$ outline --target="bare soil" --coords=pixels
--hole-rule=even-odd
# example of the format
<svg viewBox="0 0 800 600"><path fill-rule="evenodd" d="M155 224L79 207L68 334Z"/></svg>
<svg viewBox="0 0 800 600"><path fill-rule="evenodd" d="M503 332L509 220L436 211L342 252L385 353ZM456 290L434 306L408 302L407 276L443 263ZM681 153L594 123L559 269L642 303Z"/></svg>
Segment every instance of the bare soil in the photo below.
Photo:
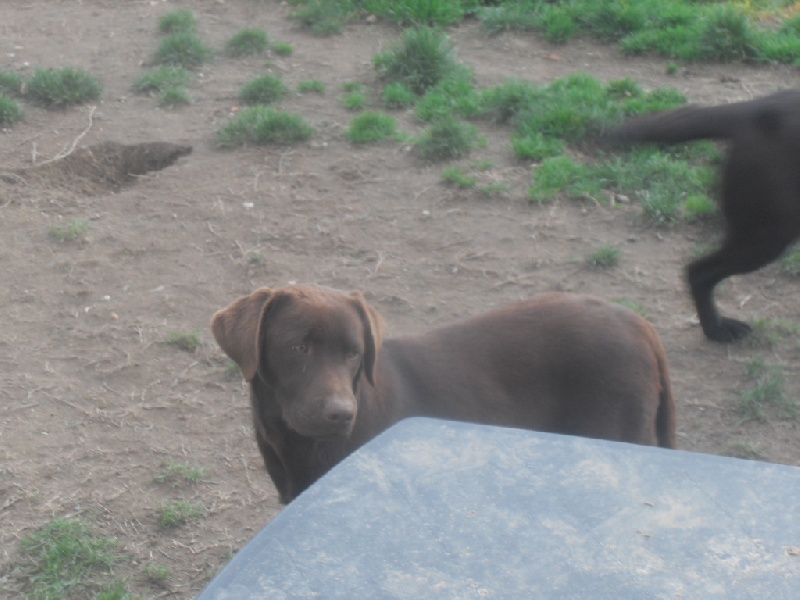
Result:
<svg viewBox="0 0 800 600"><path fill-rule="evenodd" d="M772 345L715 345L702 337L683 278L683 266L718 233L717 225L681 225L667 229L648 226L635 201L615 205L561 200L545 206L530 205L525 197L534 169L512 157L509 129L479 124L488 144L459 165L491 160L482 183L506 183L509 191L491 196L449 188L441 182L441 166L422 165L400 143L354 146L343 135L353 115L341 106L341 85L355 80L378 90L371 58L399 36L398 28L364 21L331 38L315 38L287 17L293 7L276 1L199 0L188 5L198 17L198 33L215 49L244 27L265 28L271 41L290 42L294 55L233 59L220 56L199 70L189 89L194 103L182 109L159 109L155 98L130 91L159 43L158 18L181 4L162 0L35 0L3 4L0 68L30 75L35 67L82 67L101 79L105 91L97 104L50 112L25 103L26 120L2 132L0 148L0 534L0 596L12 597L19 588L19 540L57 516L81 516L118 541L126 557L116 570L134 596L190 598L281 508L252 438L247 390L214 342L207 325L215 310L257 287L307 281L364 292L395 332L420 331L548 290L580 291L640 305L660 333L668 354L679 411L679 447L695 452L755 454L763 460L800 465L799 421L772 417L763 422L743 419L736 407L750 385L743 368L756 357L785 368L787 397L800 397L798 333L786 333ZM460 59L474 69L478 84L488 86L515 77L542 84L581 70L605 81L631 76L646 87L673 86L695 102L712 103L751 98L800 83L797 70L786 67L698 64L667 76L665 59L624 59L616 49L582 41L554 47L528 34L485 35L473 21L451 31ZM266 71L282 77L289 86L314 78L327 84L326 94L292 95L280 107L303 116L318 132L306 145L218 150L213 133L235 113L240 86ZM751 321L768 318L797 324L800 313L800 280L774 266L726 282L717 293L724 313ZM206 518L166 531L157 524L157 507L176 498L205 504ZM178 149L154 169L130 167L124 147L157 142L193 147L191 155ZM155 482L160 465L203 465L207 475L197 485ZM623 249L618 268L596 272L585 265L586 256L609 244ZM171 332L198 332L202 346L188 353L165 343ZM77 219L88 221L88 230L76 241L59 241L50 232ZM146 565L167 565L173 579L157 586L143 573ZM410 115L400 113L403 130L414 135L422 129Z"/></svg>

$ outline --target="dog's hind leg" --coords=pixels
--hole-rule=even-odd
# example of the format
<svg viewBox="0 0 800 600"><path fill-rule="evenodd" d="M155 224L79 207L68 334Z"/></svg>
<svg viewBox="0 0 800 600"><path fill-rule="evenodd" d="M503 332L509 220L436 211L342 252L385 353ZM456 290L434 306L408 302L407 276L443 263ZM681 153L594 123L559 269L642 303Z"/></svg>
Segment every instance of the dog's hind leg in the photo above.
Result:
<svg viewBox="0 0 800 600"><path fill-rule="evenodd" d="M751 327L746 323L735 319L719 316L713 296L715 286L723 280L731 276L754 271L778 258L794 239L791 235L780 235L780 233L765 227L757 230L731 232L725 239L721 248L715 252L690 263L687 268L687 277L704 334L711 340L724 343L735 341L744 337L751 331Z"/></svg>

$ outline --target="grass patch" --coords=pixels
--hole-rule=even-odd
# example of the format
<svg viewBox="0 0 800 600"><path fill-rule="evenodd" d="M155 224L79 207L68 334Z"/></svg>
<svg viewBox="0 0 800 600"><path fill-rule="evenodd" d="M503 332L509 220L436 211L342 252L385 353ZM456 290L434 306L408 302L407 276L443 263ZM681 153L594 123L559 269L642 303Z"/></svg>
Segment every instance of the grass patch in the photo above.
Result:
<svg viewBox="0 0 800 600"><path fill-rule="evenodd" d="M249 264L256 265L264 264L265 260L265 257L263 253L257 251L253 251L248 254L247 261Z"/></svg>
<svg viewBox="0 0 800 600"><path fill-rule="evenodd" d="M172 571L168 566L160 564L154 564L150 565L146 565L142 568L145 575L150 582L160 586L163 586L172 579Z"/></svg>
<svg viewBox="0 0 800 600"><path fill-rule="evenodd" d="M567 156L557 156L543 160L540 166L534 169L534 180L528 191L529 200L540 204L552 201L559 192L564 191L569 197L596 197L602 189L602 182L595 179L592 175L592 166L579 163Z"/></svg>
<svg viewBox="0 0 800 600"><path fill-rule="evenodd" d="M254 106L241 111L217 132L217 142L222 147L233 147L250 143L259 145L268 144L291 144L307 141L314 134L314 129L306 123L301 116L274 110L269 107L261 106Z"/></svg>
<svg viewBox="0 0 800 600"><path fill-rule="evenodd" d="M207 470L205 467L195 465L195 466L183 464L165 464L160 467L154 476L154 480L159 483L184 483L197 484L206 476Z"/></svg>
<svg viewBox="0 0 800 600"><path fill-rule="evenodd" d="M238 57L262 54L268 49L268 39L265 31L261 29L243 29L230 38L225 45L225 53L229 56L234 57Z"/></svg>
<svg viewBox="0 0 800 600"><path fill-rule="evenodd" d="M167 344L186 352L193 352L203 345L197 330L188 333L182 332L173 332L168 335L166 339Z"/></svg>
<svg viewBox="0 0 800 600"><path fill-rule="evenodd" d="M625 299L615 299L614 303L625 307L634 312L640 316L644 318L648 318L649 313L645 307L633 301Z"/></svg>
<svg viewBox="0 0 800 600"><path fill-rule="evenodd" d="M470 153L477 145L481 143L481 139L476 128L472 125L451 116L439 118L423 132L423 133L414 143L415 151L422 160L436 162L464 157Z"/></svg>
<svg viewBox="0 0 800 600"><path fill-rule="evenodd" d="M499 195L504 194L510 191L510 186L504 183L496 182L498 183L491 183L482 185L478 187L478 191L483 195L489 197L495 196Z"/></svg>
<svg viewBox="0 0 800 600"><path fill-rule="evenodd" d="M397 123L395 119L389 115L379 112L368 111L363 113L352 120L350 127L347 132L347 136L350 141L354 143L365 143L381 141L392 138L397 135Z"/></svg>
<svg viewBox="0 0 800 600"><path fill-rule="evenodd" d="M587 257L586 261L588 266L593 269L602 270L610 269L615 267L618 265L621 253L620 249L615 246L605 246L600 248Z"/></svg>
<svg viewBox="0 0 800 600"><path fill-rule="evenodd" d="M190 31L177 31L164 38L155 52L153 63L157 65L171 65L190 69L197 68L210 59L213 53L196 34Z"/></svg>
<svg viewBox="0 0 800 600"><path fill-rule="evenodd" d="M77 520L58 518L53 520L40 530L22 539L21 546L24 555L23 572L27 579L25 587L29 597L40 599L85 597L99 597L95 594L110 594L125 587L119 582L109 582L109 573L119 557L115 551L116 541L112 538L100 537L86 524Z"/></svg>
<svg viewBox="0 0 800 600"><path fill-rule="evenodd" d="M67 67L62 69L47 69L39 68L35 70L33 75L27 84L27 96L37 103L48 108L60 108L93 100L99 97L102 91L102 87L98 79L81 69L75 69Z"/></svg>
<svg viewBox="0 0 800 600"><path fill-rule="evenodd" d="M241 379L242 375L241 369L238 364L233 361L229 361L225 368L224 373L225 377L229 379Z"/></svg>
<svg viewBox="0 0 800 600"><path fill-rule="evenodd" d="M59 242L67 242L79 240L83 240L89 228L89 221L81 219L75 219L65 224L55 225L50 228L49 233L51 238Z"/></svg>
<svg viewBox="0 0 800 600"><path fill-rule="evenodd" d="M753 322L751 334L746 337L745 342L748 346L756 348L773 348L779 345L784 341L792 338L796 339L800 333L800 324L790 321L782 319L759 319Z"/></svg>
<svg viewBox="0 0 800 600"><path fill-rule="evenodd" d="M181 88L187 86L190 82L192 77L191 72L181 66L164 65L151 69L135 80L133 85L133 89L138 92L162 92L168 89Z"/></svg>
<svg viewBox="0 0 800 600"><path fill-rule="evenodd" d="M311 93L324 94L326 90L326 85L322 81L316 80L311 80L298 83L297 88L298 93Z"/></svg>
<svg viewBox="0 0 800 600"><path fill-rule="evenodd" d="M294 49L292 45L288 43L282 42L277 42L272 44L271 45L271 50L276 54L282 56L290 56L294 53Z"/></svg>
<svg viewBox="0 0 800 600"><path fill-rule="evenodd" d="M515 156L520 159L527 160L540 161L546 158L561 155L566 150L566 146L562 141L533 132L527 132L520 134L514 134L512 137L512 149Z"/></svg>
<svg viewBox="0 0 800 600"><path fill-rule="evenodd" d="M158 523L162 528L167 529L175 528L200 519L204 517L206 513L205 506L201 503L193 503L183 500L178 500L167 502L158 508Z"/></svg>
<svg viewBox="0 0 800 600"><path fill-rule="evenodd" d="M509 123L522 112L533 108L537 100L542 94L542 90L531 83L526 81L512 79L505 83L489 89L482 92L482 117L496 123Z"/></svg>
<svg viewBox="0 0 800 600"><path fill-rule="evenodd" d="M780 27L774 27L773 3L663 2L659 0L640 0L636 2L598 2L594 0L564 0L560 2L543 2L539 0L503 0L474 9L485 31L496 33L507 30L537 31L551 42L562 43L579 34L588 35L605 42L617 43L623 52L630 54L657 54L671 58L692 61L740 61L757 62L776 61L789 64L796 63L800 57L800 38L795 27L795 18L785 20Z"/></svg>
<svg viewBox="0 0 800 600"><path fill-rule="evenodd" d="M159 20L158 28L161 33L168 34L179 32L191 32L195 30L197 20L192 11L188 9L177 9L162 16Z"/></svg>
<svg viewBox="0 0 800 600"><path fill-rule="evenodd" d="M22 93L24 82L23 78L18 74L0 69L0 93L17 95Z"/></svg>
<svg viewBox="0 0 800 600"><path fill-rule="evenodd" d="M281 78L268 74L266 74L255 79L245 85L240 92L239 98L242 103L252 105L264 105L273 103L282 99L288 94L289 90Z"/></svg>
<svg viewBox="0 0 800 600"><path fill-rule="evenodd" d="M658 225L670 225L684 218L692 220L716 213L716 205L707 195L715 180L714 168L703 164L694 165L679 155L642 146L623 156L613 157L589 168L587 175L603 182L606 187L639 199L645 216L652 223Z"/></svg>
<svg viewBox="0 0 800 600"><path fill-rule="evenodd" d="M356 2L352 0L310 0L301 7L294 11L290 16L317 35L324 36L332 35L341 32L342 28L356 15Z"/></svg>
<svg viewBox="0 0 800 600"><path fill-rule="evenodd" d="M785 373L781 367L769 365L759 358L747 364L745 370L745 377L752 383L752 387L740 396L738 410L745 419L754 420L765 422L772 416L780 418L793 418L797 416L798 410L797 403L786 396L785 385Z"/></svg>
<svg viewBox="0 0 800 600"><path fill-rule="evenodd" d="M186 89L177 87L175 88L168 88L164 90L159 94L158 105L162 107L176 107L191 104L191 97Z"/></svg>
<svg viewBox="0 0 800 600"><path fill-rule="evenodd" d="M467 7L473 7L476 3L459 0L366 0L361 3L365 11L403 26L415 25L446 26L454 25L462 20L466 13Z"/></svg>
<svg viewBox="0 0 800 600"><path fill-rule="evenodd" d="M345 95L342 100L342 105L349 110L361 110L366 104L367 100L363 91L355 91Z"/></svg>
<svg viewBox="0 0 800 600"><path fill-rule="evenodd" d="M462 189L466 189L475 188L477 184L477 178L473 176L468 176L464 170L460 167L453 166L446 168L442 171L442 179L447 183Z"/></svg>
<svg viewBox="0 0 800 600"><path fill-rule="evenodd" d="M406 31L401 40L393 45L386 51L375 56L373 60L374 67L381 77L390 83L395 82L402 84L416 94L421 95L460 68L455 61L453 47L446 35L438 30L426 27L416 27Z"/></svg>
<svg viewBox="0 0 800 600"><path fill-rule="evenodd" d="M0 92L0 125L9 126L21 120L23 116L23 112L18 103L12 98Z"/></svg>
<svg viewBox="0 0 800 600"><path fill-rule="evenodd" d="M800 275L800 245L794 245L779 261L780 269L785 273L794 276Z"/></svg>
<svg viewBox="0 0 800 600"><path fill-rule="evenodd" d="M458 116L466 118L477 118L481 112L481 97L473 82L473 74L468 68L459 67L433 87L429 88L423 96L415 104L415 115L420 121L427 122L446 116Z"/></svg>
<svg viewBox="0 0 800 600"><path fill-rule="evenodd" d="M385 107L391 109L399 109L411 107L415 102L416 98L413 92L402 83L397 82L389 84L385 87L382 93L382 99Z"/></svg>

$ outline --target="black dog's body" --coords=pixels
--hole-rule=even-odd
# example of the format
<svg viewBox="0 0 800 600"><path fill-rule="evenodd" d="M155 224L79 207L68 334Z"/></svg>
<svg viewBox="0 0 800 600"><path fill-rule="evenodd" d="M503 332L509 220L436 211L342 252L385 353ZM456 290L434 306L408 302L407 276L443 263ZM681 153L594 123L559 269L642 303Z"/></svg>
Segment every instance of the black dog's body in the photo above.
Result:
<svg viewBox="0 0 800 600"><path fill-rule="evenodd" d="M718 315L713 296L714 288L722 280L733 275L751 272L777 259L800 235L800 89L777 93L754 100L710 107L686 107L651 116L633 119L608 134L609 141L619 144L651 142L675 143L706 139L726 141L730 143L722 173L720 205L727 229L721 247L713 253L690 263L687 268L687 277L704 333L710 340L727 343L745 336L751 330L747 323Z"/></svg>

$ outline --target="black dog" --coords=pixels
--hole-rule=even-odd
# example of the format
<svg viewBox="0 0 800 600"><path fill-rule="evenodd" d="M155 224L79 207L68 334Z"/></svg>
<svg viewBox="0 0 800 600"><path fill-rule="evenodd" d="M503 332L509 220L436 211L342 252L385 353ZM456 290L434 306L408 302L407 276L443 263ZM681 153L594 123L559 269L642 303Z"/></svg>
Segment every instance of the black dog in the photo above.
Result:
<svg viewBox="0 0 800 600"><path fill-rule="evenodd" d="M607 141L618 144L650 142L675 143L704 139L723 140L730 143L722 173L720 205L726 224L726 232L721 246L716 252L688 264L687 276L703 331L710 340L728 342L744 337L752 330L746 323L718 315L713 296L714 288L722 280L733 275L751 272L778 258L800 235L800 89L777 93L754 100L709 107L691 106L631 120L607 134Z"/></svg>

